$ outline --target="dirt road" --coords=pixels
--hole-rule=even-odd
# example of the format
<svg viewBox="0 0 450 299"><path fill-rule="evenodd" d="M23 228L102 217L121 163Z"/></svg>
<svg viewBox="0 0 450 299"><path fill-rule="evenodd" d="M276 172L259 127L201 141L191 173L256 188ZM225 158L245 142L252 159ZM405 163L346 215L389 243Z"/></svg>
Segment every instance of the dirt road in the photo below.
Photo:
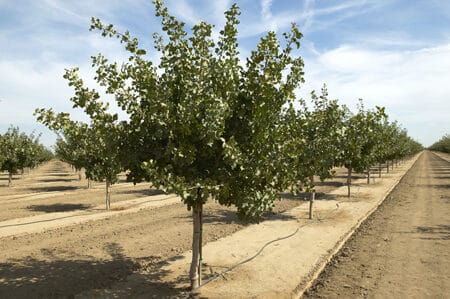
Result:
<svg viewBox="0 0 450 299"><path fill-rule="evenodd" d="M383 204L359 229L343 248L340 253L328 266L304 298L450 298L450 163L429 152L425 152L402 180L391 195Z"/></svg>

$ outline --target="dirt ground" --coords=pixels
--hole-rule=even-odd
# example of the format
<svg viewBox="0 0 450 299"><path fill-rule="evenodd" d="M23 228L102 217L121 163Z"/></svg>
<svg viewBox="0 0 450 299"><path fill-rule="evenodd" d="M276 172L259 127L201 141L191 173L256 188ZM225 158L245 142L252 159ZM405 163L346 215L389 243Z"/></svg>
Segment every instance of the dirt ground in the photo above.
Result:
<svg viewBox="0 0 450 299"><path fill-rule="evenodd" d="M305 294L303 298L450 298L450 163L426 151L402 180L391 195L380 207L359 229L327 267L309 291Z"/></svg>
<svg viewBox="0 0 450 299"><path fill-rule="evenodd" d="M0 298L70 298L86 290L104 288L126 279L131 274L145 272L149 287L166 289L171 294L171 286L158 282L158 270L168 260L177 258L180 254L189 250L191 245L192 227L190 214L182 203L151 209L144 209L132 214L114 215L109 218L90 221L77 225L63 226L40 233L23 234L0 238ZM0 174L0 222L11 219L55 212L87 211L104 201L103 185L97 182L92 189L87 189L85 180L78 181L78 176L65 164L58 161L53 161L23 176L15 176L14 187L7 188L7 174ZM236 218L234 209L223 207L209 201L205 207L204 218L204 244L231 234L247 226ZM112 209L115 202L153 195L156 191L150 190L148 184L133 185L122 182L114 187L112 197ZM345 180L345 171L338 168L336 178L330 181L317 184L318 198L326 197L326 193L342 185ZM279 213L303 203L302 196L294 197L286 195L284 200L277 202L273 212L266 215L268 219ZM176 290L178 295L184 290Z"/></svg>

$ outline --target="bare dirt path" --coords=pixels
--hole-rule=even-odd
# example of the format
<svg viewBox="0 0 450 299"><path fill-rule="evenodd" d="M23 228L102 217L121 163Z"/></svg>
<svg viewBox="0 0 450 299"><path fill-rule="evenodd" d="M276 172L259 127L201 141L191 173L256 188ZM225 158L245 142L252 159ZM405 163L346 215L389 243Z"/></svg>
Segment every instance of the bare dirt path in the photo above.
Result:
<svg viewBox="0 0 450 299"><path fill-rule="evenodd" d="M357 232L345 245L338 256L332 261L304 298L450 298L450 163L429 152L425 152L396 188L392 194L374 214L359 228Z"/></svg>

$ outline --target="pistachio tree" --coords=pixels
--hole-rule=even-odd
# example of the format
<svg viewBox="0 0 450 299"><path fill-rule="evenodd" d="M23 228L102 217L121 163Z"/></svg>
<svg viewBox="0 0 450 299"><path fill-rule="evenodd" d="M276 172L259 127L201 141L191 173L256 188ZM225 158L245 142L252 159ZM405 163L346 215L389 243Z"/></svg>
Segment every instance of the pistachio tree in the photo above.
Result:
<svg viewBox="0 0 450 299"><path fill-rule="evenodd" d="M318 176L322 181L333 176L332 168L338 165L342 135L346 110L340 106L337 100L330 100L328 97L328 90L324 83L319 97L314 90L311 94L312 108L310 108L301 100L299 109L292 111L289 120L290 129L287 138L298 140L297 146L293 147L294 153L298 157L291 162L292 167L294 192L302 190L303 186L310 193L309 219L313 219L313 204L315 197L314 180L314 176Z"/></svg>
<svg viewBox="0 0 450 299"><path fill-rule="evenodd" d="M284 34L281 42L273 31L263 36L242 67L239 58L237 35L239 8L234 4L225 14L226 22L217 39L213 39L213 26L202 21L187 31L184 24L171 15L161 1L154 1L157 15L161 20L163 34L154 34L154 49L162 55L158 65L146 58L147 51L139 46L139 42L127 32L121 33L112 25L105 25L98 19L93 19L91 28L98 30L105 36L118 38L130 55L128 61L120 66L100 54L92 59L99 84L106 87L106 91L114 96L118 105L128 114L128 120L123 125L123 138L125 146L121 156L126 168L130 170L128 179L137 182L145 180L166 191L178 194L192 213L193 225L192 261L190 271L191 287L195 290L201 283L202 212L207 198L213 198L223 205L236 206L238 215L244 219L258 219L266 210L271 209L278 194L286 185L286 180L281 173L288 167L281 156L283 147L280 120L283 106L295 98L294 91L303 80L303 62L296 52L301 35L294 23L290 32Z"/></svg>
<svg viewBox="0 0 450 299"><path fill-rule="evenodd" d="M7 131L7 132L0 136L0 171L8 171L8 186L12 186L12 182L13 174L16 174L21 171L26 167L32 168L47 160L47 157L41 154L45 152L45 147L39 143L39 137L32 134L28 135L20 131L18 127L11 127Z"/></svg>
<svg viewBox="0 0 450 299"><path fill-rule="evenodd" d="M344 129L344 135L342 139L340 160L340 164L346 167L348 171L347 177L348 197L350 197L351 181L351 176L353 171L360 172L366 172L375 161L375 156L376 146L380 141L379 136L378 125L386 115L383 107L377 107L373 110L365 110L361 100L356 114L351 115L345 122Z"/></svg>
<svg viewBox="0 0 450 299"><path fill-rule="evenodd" d="M83 167L87 164L86 159L86 140L79 138L75 138L70 135L64 136L58 136L55 146L55 154L58 159L62 161L67 163L73 167L78 174L78 179L81 180L81 171Z"/></svg>
<svg viewBox="0 0 450 299"><path fill-rule="evenodd" d="M122 124L118 121L118 117L117 113L109 113L109 103L100 101L100 96L98 91L85 87L83 81L78 74L78 68L66 70L64 77L75 90L75 96L70 99L74 108L81 108L89 117L91 121L87 123L70 119L70 114L64 112L56 113L51 109L36 109L37 120L39 121L65 138L63 146L63 141L59 141L60 147L57 152L78 169L84 168L87 179L105 183L105 197L106 209L110 210L110 186L118 181L118 175L123 169L121 157L121 150L123 146L123 142L121 130Z"/></svg>
<svg viewBox="0 0 450 299"><path fill-rule="evenodd" d="M450 153L450 134L445 134L441 139L432 144L429 148L431 150L435 151L439 151L443 152Z"/></svg>

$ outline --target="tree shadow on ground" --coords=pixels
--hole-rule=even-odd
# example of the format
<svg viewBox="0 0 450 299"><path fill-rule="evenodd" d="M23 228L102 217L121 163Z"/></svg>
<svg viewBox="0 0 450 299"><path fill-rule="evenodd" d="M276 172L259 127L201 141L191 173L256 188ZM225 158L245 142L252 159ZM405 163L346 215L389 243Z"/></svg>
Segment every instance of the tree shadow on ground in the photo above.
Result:
<svg viewBox="0 0 450 299"><path fill-rule="evenodd" d="M50 178L40 179L37 181L42 182L56 182L54 183L61 182L68 182L75 181L78 179L72 178L61 178L57 177L59 178Z"/></svg>
<svg viewBox="0 0 450 299"><path fill-rule="evenodd" d="M420 239L427 240L450 240L450 225L438 225L434 226L419 226L416 228L417 232L424 234L426 236L420 237Z"/></svg>
<svg viewBox="0 0 450 299"><path fill-rule="evenodd" d="M429 188L446 189L450 189L450 184L417 184L419 185L415 185L415 187L422 187Z"/></svg>
<svg viewBox="0 0 450 299"><path fill-rule="evenodd" d="M307 192L302 192L295 195L291 193L282 193L280 194L282 199L299 200L305 201L309 201L311 193ZM336 200L337 196L336 195L322 192L316 192L315 196L315 200Z"/></svg>
<svg viewBox="0 0 450 299"><path fill-rule="evenodd" d="M139 194L147 196L161 195L166 193L164 191L155 189L152 189L148 188L150 189L146 189L132 190L134 189L128 190L118 190L114 192L117 194Z"/></svg>
<svg viewBox="0 0 450 299"><path fill-rule="evenodd" d="M115 243L110 243L103 249L110 255L111 259L96 259L87 255L83 259L71 258L60 258L50 250L41 250L45 257L44 259L38 259L30 256L22 259L9 260L4 263L0 263L0 271L2 279L0 283L0 298L75 298L75 294L86 294L82 298L92 298L96 296L90 291L97 291L103 289L112 295L111 298L132 298L143 292L159 297L157 298L175 296L184 291L176 288L174 284L169 282L164 282L163 278L170 273L160 268L168 262L161 261L159 257L151 256L139 260L134 260L124 255L122 247ZM126 281L131 274L139 277L140 284L132 288L111 288L114 284ZM135 272L140 269L141 271L144 266L144 274Z"/></svg>
<svg viewBox="0 0 450 299"><path fill-rule="evenodd" d="M28 188L31 190L37 192L45 192L62 191L66 191L80 189L80 187L74 186L46 186L44 187L34 187Z"/></svg>
<svg viewBox="0 0 450 299"><path fill-rule="evenodd" d="M366 175L364 174L352 174L351 178L352 180L366 178ZM347 175L346 174L344 175L337 175L333 178L340 179L347 179Z"/></svg>
<svg viewBox="0 0 450 299"><path fill-rule="evenodd" d="M44 175L52 177L61 177L74 176L75 178L76 174L75 173L71 174L67 173L58 173L58 171L54 171L56 172L48 172L44 173Z"/></svg>
<svg viewBox="0 0 450 299"><path fill-rule="evenodd" d="M233 224L246 225L258 222L255 220L241 220L239 219L236 211L224 210L220 210L216 211L203 211L203 224ZM295 217L281 213L277 213L269 211L264 212L260 221L269 220L288 220L295 219ZM181 216L177 218L184 219L190 221L191 217L190 215L186 216Z"/></svg>
<svg viewBox="0 0 450 299"><path fill-rule="evenodd" d="M92 206L91 205L81 204L74 204L68 203L64 204L56 203L58 204L42 205L31 205L26 208L29 209L29 210L39 212L53 213L54 212L63 212L79 210L84 210L88 209Z"/></svg>
<svg viewBox="0 0 450 299"><path fill-rule="evenodd" d="M320 181L314 184L317 186L324 186L337 187L335 188L340 187L346 185L342 182L332 181L326 181L320 182Z"/></svg>

